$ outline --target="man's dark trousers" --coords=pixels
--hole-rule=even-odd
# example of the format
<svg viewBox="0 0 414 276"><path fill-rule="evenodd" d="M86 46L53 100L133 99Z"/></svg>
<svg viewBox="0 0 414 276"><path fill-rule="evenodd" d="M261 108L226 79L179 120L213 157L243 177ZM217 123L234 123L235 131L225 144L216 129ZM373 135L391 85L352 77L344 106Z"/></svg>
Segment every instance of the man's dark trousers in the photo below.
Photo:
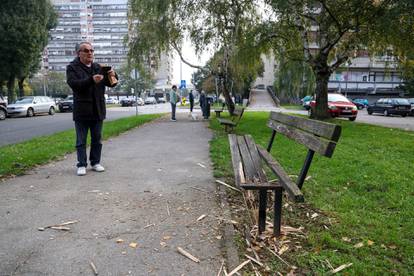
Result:
<svg viewBox="0 0 414 276"><path fill-rule="evenodd" d="M91 133L91 141L90 154L89 158L91 166L93 166L100 163L102 144L101 142L103 121L99 120L84 120L80 121L75 121L76 137L76 142L77 156L78 162L77 167L87 167L87 158L86 149L88 129Z"/></svg>
<svg viewBox="0 0 414 276"><path fill-rule="evenodd" d="M172 120L175 120L176 118L176 104L171 103L172 112L171 117Z"/></svg>

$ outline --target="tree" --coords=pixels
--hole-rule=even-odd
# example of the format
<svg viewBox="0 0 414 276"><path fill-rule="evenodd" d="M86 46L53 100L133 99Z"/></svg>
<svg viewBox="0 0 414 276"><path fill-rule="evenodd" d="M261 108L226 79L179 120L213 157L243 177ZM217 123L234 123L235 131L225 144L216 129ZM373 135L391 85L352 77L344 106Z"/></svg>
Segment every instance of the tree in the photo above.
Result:
<svg viewBox="0 0 414 276"><path fill-rule="evenodd" d="M48 31L56 25L57 14L55 12L52 5L49 0L6 0L2 2L2 8L0 11L0 35L2 38L0 42L0 74L2 77L1 81L7 81L8 97L9 101L13 101L14 97L14 87L15 79L18 78L21 89L25 78L38 71L41 53L48 41Z"/></svg>
<svg viewBox="0 0 414 276"><path fill-rule="evenodd" d="M67 95L72 93L72 92L69 86L67 85L66 80L66 75L64 72L60 72L50 71L47 76L47 81L48 93L50 96L55 95Z"/></svg>
<svg viewBox="0 0 414 276"><path fill-rule="evenodd" d="M148 1L144 0L131 0L131 22L137 22L132 28L134 34L129 37L130 45L130 54L141 67L149 56L154 55L159 58L161 52L175 49L183 62L195 68L205 71L209 74L214 75L222 74L223 86L223 93L230 112L234 111L234 104L230 96L231 89L234 83L233 77L237 75L231 71L231 59L235 57L239 50L238 46L244 35L258 20L254 0L201 0L197 1L187 0L173 0L169 1L161 0ZM220 62L220 72L216 71L219 67L213 68L190 64L183 56L181 44L187 34L198 54L210 48L222 50L222 58Z"/></svg>
<svg viewBox="0 0 414 276"><path fill-rule="evenodd" d="M414 32L412 32L413 16L412 10L413 6L412 1L406 0L301 0L266 0L274 15L263 22L254 29L252 43L265 49L272 48L277 55L293 61L305 62L312 70L315 77L316 85L315 91L316 97L316 106L313 117L320 119L329 118L327 101L328 81L331 74L341 65L350 59L360 50L368 49L373 53L380 53L389 49L404 56L408 49L413 50Z"/></svg>

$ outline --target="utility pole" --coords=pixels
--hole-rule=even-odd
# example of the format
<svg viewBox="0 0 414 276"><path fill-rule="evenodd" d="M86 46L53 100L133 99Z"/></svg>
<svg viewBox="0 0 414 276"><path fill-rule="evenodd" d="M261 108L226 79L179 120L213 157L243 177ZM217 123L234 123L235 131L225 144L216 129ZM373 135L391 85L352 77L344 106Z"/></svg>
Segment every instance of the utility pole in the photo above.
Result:
<svg viewBox="0 0 414 276"><path fill-rule="evenodd" d="M138 73L136 68L134 69L135 87L135 92L136 108L136 116L138 116L138 89L137 85Z"/></svg>

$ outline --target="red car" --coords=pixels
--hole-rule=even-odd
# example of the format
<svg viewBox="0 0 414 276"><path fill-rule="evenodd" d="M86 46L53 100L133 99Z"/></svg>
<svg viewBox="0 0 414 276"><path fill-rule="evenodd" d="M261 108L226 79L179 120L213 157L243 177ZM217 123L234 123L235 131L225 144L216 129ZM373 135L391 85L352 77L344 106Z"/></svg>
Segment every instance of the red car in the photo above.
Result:
<svg viewBox="0 0 414 276"><path fill-rule="evenodd" d="M328 110L332 117L342 117L347 118L351 121L355 121L357 116L358 110L356 105L354 104L344 96L341 94L332 93L328 93ZM316 101L311 101L310 105L311 107L310 113L314 109L316 105Z"/></svg>

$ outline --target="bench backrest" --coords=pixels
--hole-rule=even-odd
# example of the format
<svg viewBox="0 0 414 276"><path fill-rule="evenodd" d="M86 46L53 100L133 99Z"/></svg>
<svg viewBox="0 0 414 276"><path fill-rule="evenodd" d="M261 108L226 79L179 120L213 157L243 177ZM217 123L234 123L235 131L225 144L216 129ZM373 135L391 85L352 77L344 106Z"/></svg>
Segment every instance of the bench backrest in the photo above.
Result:
<svg viewBox="0 0 414 276"><path fill-rule="evenodd" d="M341 126L320 121L289 115L277 112L271 112L269 117L268 126L274 130L274 133L279 133L307 147L307 148L327 157L331 157L333 153L341 133Z"/></svg>
<svg viewBox="0 0 414 276"><path fill-rule="evenodd" d="M329 123L285 114L277 112L271 112L269 117L268 126L274 130L268 145L267 151L270 152L276 133L279 133L303 145L308 148L308 152L304 162L304 164L296 182L297 186L301 189L305 180L307 173L309 169L315 152L327 157L332 157L335 148L341 134L341 126Z"/></svg>
<svg viewBox="0 0 414 276"><path fill-rule="evenodd" d="M240 120L244 112L244 108L243 107L235 106L235 107L232 117L232 121L236 123L238 123Z"/></svg>

